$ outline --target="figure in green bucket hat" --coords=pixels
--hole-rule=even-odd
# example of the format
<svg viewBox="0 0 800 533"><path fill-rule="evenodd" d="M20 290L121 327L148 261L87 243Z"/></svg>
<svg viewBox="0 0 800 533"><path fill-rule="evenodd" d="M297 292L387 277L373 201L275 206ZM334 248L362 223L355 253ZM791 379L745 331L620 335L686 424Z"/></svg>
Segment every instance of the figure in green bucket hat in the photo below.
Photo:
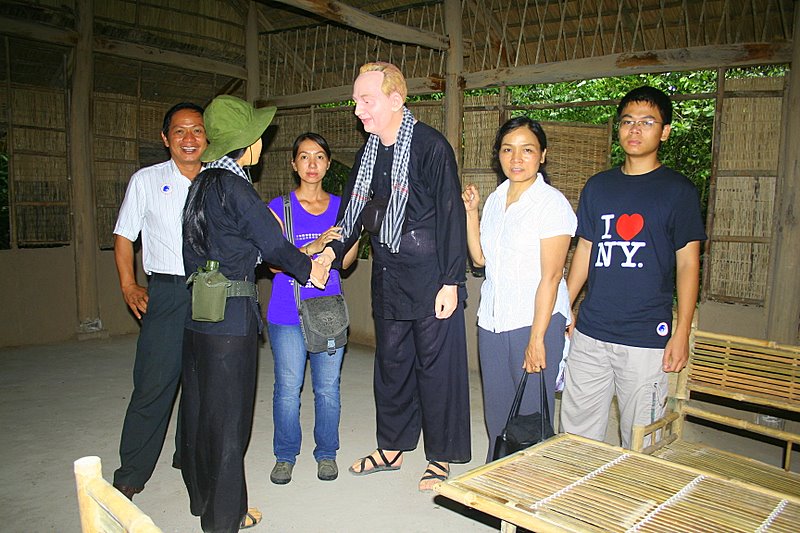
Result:
<svg viewBox="0 0 800 533"><path fill-rule="evenodd" d="M186 320L183 350L181 413L183 425L183 477L189 494L191 513L200 517L203 531L232 532L256 525L263 517L257 509L248 507L244 467L244 456L252 427L259 334L263 326L257 300L255 266L262 261L277 266L303 284L310 280L316 286L323 288L328 278L329 262L313 261L284 238L281 226L254 189L244 168L259 163L262 146L261 137L274 116L275 108L257 108L238 98L226 95L215 98L206 108L204 116L209 146L203 156L206 166L191 185L183 214L183 256L186 273L196 272L210 261L218 262L218 269L232 284L227 290L222 317L209 321L193 320L191 311Z"/></svg>

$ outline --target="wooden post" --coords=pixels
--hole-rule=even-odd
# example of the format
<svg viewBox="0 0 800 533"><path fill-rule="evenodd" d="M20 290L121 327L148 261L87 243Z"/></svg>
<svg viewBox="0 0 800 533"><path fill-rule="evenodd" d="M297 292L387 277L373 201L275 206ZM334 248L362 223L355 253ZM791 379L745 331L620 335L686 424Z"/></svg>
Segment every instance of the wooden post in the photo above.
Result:
<svg viewBox="0 0 800 533"><path fill-rule="evenodd" d="M245 61L247 73L246 90L246 100L254 104L259 97L260 89L259 48L258 23L258 6L254 0L250 0L248 4L248 11L245 40Z"/></svg>
<svg viewBox="0 0 800 533"><path fill-rule="evenodd" d="M455 152L457 163L460 169L462 163L463 141L463 80L461 75L463 67L463 48L461 0L444 0L444 9L445 28L449 38L449 48L447 53L446 70L445 105L445 135Z"/></svg>
<svg viewBox="0 0 800 533"><path fill-rule="evenodd" d="M71 85L69 115L70 178L72 182L73 240L75 258L78 334L79 338L101 334L103 327L100 317L97 281L98 273L98 246L96 234L95 205L92 165L93 158L91 124L91 116L93 81L93 0L76 0L75 7L78 40L72 52L71 71Z"/></svg>
<svg viewBox="0 0 800 533"><path fill-rule="evenodd" d="M767 339L781 343L796 344L800 341L800 258L800 184L800 122L797 118L797 113L800 108L800 5L794 4L794 14L791 69L789 70L788 91L783 103L783 149L775 195L775 215L771 242L772 260L770 284L771 289L768 301Z"/></svg>

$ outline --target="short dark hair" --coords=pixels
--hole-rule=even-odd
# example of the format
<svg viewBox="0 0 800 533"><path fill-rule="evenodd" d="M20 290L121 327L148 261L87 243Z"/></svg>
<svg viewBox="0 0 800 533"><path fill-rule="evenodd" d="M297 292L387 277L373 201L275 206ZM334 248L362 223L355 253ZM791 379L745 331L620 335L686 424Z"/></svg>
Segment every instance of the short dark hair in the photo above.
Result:
<svg viewBox="0 0 800 533"><path fill-rule="evenodd" d="M497 181L498 185L506 179L499 161L499 153L502 143L504 137L512 131L522 127L528 128L536 137L540 145L540 148L543 152L547 147L547 137L540 123L526 116L519 116L508 120L498 129L493 148L493 167L497 174ZM551 184L545 169L546 162L540 164L539 171L542 175L546 183Z"/></svg>
<svg viewBox="0 0 800 533"><path fill-rule="evenodd" d="M319 134L312 132L305 132L297 137L294 142L292 150L292 159L294 160L297 156L300 144L306 140L310 140L318 144L323 150L328 158L329 160L331 157L331 151L326 139Z"/></svg>
<svg viewBox="0 0 800 533"><path fill-rule="evenodd" d="M187 109L199 113L202 117L204 110L202 107L196 104L188 102L181 102L171 107L165 114L162 128L162 132L165 137L168 137L172 116L179 111Z"/></svg>
<svg viewBox="0 0 800 533"><path fill-rule="evenodd" d="M617 108L616 118L619 122L624 109L629 103L636 102L643 102L651 105L659 110L664 125L671 124L672 116L672 103L669 97L662 91L651 86L642 86L628 92L622 99Z"/></svg>

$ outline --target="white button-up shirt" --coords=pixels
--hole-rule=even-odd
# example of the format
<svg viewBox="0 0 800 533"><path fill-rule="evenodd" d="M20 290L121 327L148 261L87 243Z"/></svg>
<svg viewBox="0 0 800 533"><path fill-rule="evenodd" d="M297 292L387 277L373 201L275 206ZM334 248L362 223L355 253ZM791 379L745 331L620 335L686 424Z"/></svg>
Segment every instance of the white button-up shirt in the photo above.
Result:
<svg viewBox="0 0 800 533"><path fill-rule="evenodd" d="M494 332L504 332L532 325L534 316L535 294L541 279L540 240L561 235L574 236L578 220L569 203L562 193L546 183L540 174L536 181L524 192L518 200L506 209L507 195L510 183L507 179L486 199L480 224L480 240L486 263L485 268L486 278L482 286L480 305L478 311L478 325L482 328ZM562 276L553 313L561 313L570 320L569 296L565 282Z"/></svg>
<svg viewBox="0 0 800 533"><path fill-rule="evenodd" d="M114 233L132 241L136 240L140 232L142 236L143 268L147 274L157 273L177 275L184 275L184 268L182 250L182 213L191 180L182 175L172 159L164 162L141 169L132 175L119 212Z"/></svg>

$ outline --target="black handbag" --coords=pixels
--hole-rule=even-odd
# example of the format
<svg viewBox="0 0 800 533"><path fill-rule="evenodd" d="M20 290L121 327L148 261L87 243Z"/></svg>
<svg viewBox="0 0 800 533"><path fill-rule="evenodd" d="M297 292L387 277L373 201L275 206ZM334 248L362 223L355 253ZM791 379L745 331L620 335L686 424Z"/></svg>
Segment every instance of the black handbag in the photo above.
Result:
<svg viewBox="0 0 800 533"><path fill-rule="evenodd" d="M332 355L336 350L347 344L347 336L349 324L349 312L344 298L342 294L317 297L300 300L298 281L293 281L294 295L306 348L308 352L314 353L325 352ZM284 211L284 220L288 240L294 245L294 239L290 199L288 195L284 195L283 199Z"/></svg>
<svg viewBox="0 0 800 533"><path fill-rule="evenodd" d="M544 372L540 370L540 411L527 415L520 415L519 412L529 373L525 371L516 392L509 414L506 425L500 435L496 438L493 456L493 461L548 439L554 435L553 427L550 418Z"/></svg>

